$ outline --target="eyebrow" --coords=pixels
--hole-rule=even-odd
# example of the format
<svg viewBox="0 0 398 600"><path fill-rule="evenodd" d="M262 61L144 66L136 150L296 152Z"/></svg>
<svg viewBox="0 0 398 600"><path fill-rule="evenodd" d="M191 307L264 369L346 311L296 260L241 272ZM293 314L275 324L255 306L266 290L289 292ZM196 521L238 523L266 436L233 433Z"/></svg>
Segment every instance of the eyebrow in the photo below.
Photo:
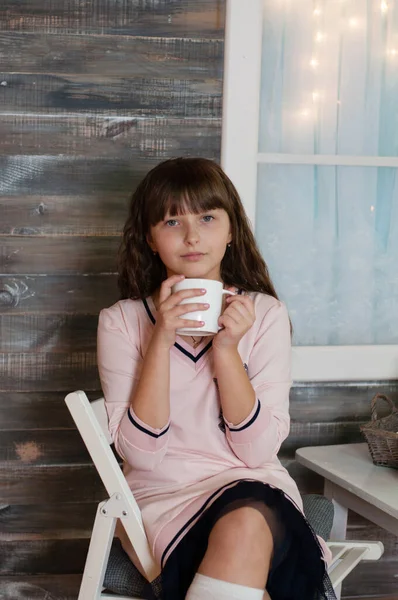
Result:
<svg viewBox="0 0 398 600"><path fill-rule="evenodd" d="M210 209L202 211L198 213L188 213L189 214L195 214L195 216L203 215L219 210L218 208L212 208L214 209ZM167 219L167 215L165 215L164 220L166 220L177 217L182 217L186 216L187 213L186 213L184 214L170 214Z"/></svg>

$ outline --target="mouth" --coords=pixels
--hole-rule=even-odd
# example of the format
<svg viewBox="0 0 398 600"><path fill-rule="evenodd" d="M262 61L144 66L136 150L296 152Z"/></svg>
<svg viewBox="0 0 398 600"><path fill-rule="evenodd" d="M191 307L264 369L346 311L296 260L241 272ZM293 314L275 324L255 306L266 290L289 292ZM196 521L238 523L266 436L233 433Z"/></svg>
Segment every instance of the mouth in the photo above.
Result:
<svg viewBox="0 0 398 600"><path fill-rule="evenodd" d="M190 254L183 255L182 258L189 260L197 260L204 256L204 254L202 253L188 253Z"/></svg>

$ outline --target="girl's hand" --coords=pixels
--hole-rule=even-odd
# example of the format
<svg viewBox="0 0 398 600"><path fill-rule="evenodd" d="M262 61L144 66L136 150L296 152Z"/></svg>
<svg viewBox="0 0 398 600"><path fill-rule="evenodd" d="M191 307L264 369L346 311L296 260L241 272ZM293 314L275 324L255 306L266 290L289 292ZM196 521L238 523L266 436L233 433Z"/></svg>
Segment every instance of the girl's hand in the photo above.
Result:
<svg viewBox="0 0 398 600"><path fill-rule="evenodd" d="M208 309L208 304L194 303L179 305L183 299L204 295L207 290L195 289L188 289L179 291L173 294L171 290L172 286L178 282L183 280L183 276L179 275L173 275L162 282L159 295L159 307L157 313L157 319L153 335L153 339L163 347L170 348L174 345L176 337L176 330L183 327L196 328L200 327L205 323L194 320L182 319L179 317L188 312Z"/></svg>
<svg viewBox="0 0 398 600"><path fill-rule="evenodd" d="M224 327L213 339L213 349L218 349L230 347L237 347L240 340L251 327L255 320L255 313L254 304L251 298L246 295L226 296L226 307L218 321L219 326ZM236 289L232 287L227 287L231 291Z"/></svg>

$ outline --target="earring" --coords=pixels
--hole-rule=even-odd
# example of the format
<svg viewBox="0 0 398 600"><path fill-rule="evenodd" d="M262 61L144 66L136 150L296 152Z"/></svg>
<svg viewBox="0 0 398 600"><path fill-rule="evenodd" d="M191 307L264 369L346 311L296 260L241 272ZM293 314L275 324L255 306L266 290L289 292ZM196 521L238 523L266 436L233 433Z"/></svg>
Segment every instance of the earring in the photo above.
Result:
<svg viewBox="0 0 398 600"><path fill-rule="evenodd" d="M227 246L229 249L231 247L231 243L228 243Z"/></svg>
<svg viewBox="0 0 398 600"><path fill-rule="evenodd" d="M155 251L153 251L153 255L156 255L158 253Z"/></svg>

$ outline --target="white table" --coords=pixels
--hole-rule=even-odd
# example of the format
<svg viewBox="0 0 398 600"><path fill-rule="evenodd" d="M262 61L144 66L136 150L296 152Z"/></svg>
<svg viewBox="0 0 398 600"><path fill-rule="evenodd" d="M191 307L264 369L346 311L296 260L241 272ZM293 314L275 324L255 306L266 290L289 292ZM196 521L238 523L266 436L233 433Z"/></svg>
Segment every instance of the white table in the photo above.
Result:
<svg viewBox="0 0 398 600"><path fill-rule="evenodd" d="M367 443L361 444L350 444L301 448L296 451L296 461L324 477L324 495L333 501L335 508L335 516L330 540L346 539L347 516L348 508L383 528L398 536L398 470L376 466L372 462Z"/></svg>

